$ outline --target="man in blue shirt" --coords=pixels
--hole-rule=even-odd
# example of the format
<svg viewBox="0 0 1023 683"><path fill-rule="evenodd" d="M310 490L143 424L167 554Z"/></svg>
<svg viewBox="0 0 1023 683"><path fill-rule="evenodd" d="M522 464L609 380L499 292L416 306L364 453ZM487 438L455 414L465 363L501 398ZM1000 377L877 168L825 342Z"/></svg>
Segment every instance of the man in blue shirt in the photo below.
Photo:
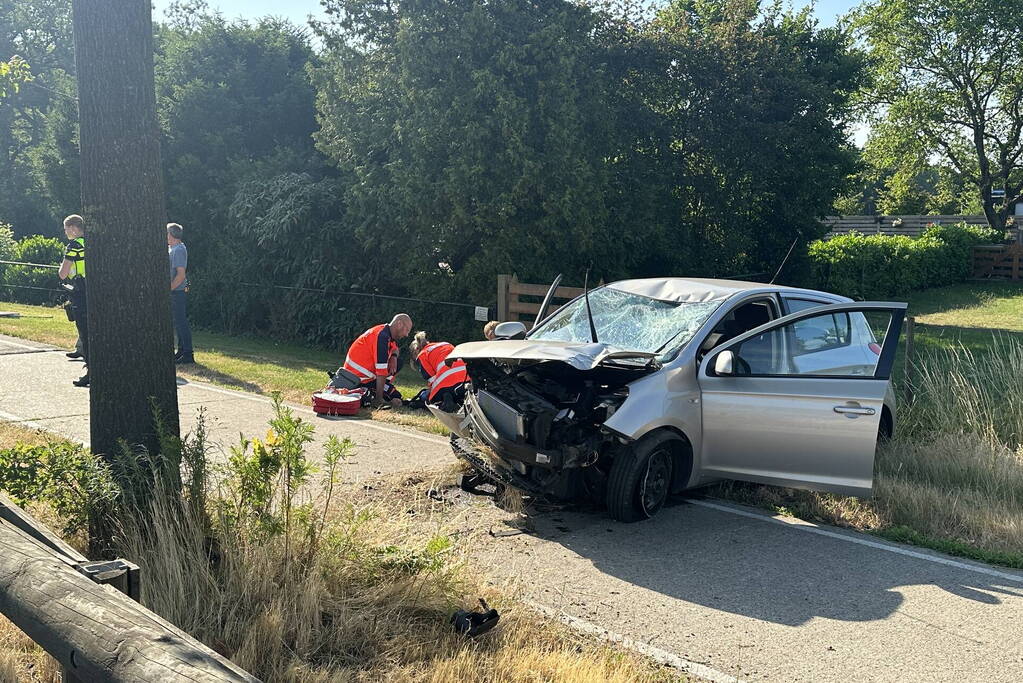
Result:
<svg viewBox="0 0 1023 683"><path fill-rule="evenodd" d="M175 364L189 364L194 362L191 333L187 318L186 298L188 290L187 271L187 249L182 240L183 236L183 227L176 223L168 223L167 228L167 240L170 265L171 288L171 300L173 320L178 342L178 349L175 355Z"/></svg>

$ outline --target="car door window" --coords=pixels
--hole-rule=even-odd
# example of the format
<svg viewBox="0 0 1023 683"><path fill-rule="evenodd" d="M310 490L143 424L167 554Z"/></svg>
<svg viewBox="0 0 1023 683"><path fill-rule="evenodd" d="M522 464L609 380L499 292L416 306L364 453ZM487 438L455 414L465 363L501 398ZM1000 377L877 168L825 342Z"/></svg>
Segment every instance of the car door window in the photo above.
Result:
<svg viewBox="0 0 1023 683"><path fill-rule="evenodd" d="M745 302L728 312L717 324L704 340L698 354L698 359L702 359L704 355L715 347L773 320L777 317L775 303L770 299L760 299Z"/></svg>
<svg viewBox="0 0 1023 683"><path fill-rule="evenodd" d="M844 312L807 319L793 323L790 328L792 332L792 355L796 356L810 353L827 351L849 345L851 341L851 324L849 314Z"/></svg>
<svg viewBox="0 0 1023 683"><path fill-rule="evenodd" d="M735 370L736 375L759 376L840 376L860 378L875 376L884 337L890 326L892 314L886 310L826 313L797 320L746 340L731 348L736 357ZM861 317L867 322L868 334L854 334L851 316Z"/></svg>

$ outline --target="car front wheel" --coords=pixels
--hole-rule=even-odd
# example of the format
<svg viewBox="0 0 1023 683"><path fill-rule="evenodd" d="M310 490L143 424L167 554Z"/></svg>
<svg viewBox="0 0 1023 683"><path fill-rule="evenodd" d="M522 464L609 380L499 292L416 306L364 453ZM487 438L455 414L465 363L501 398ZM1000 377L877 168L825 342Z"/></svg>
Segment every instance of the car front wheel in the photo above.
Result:
<svg viewBox="0 0 1023 683"><path fill-rule="evenodd" d="M618 454L613 460L608 482L606 504L611 517L617 521L632 522L651 517L662 507L670 493L673 463L673 442L678 438L667 432L646 437Z"/></svg>

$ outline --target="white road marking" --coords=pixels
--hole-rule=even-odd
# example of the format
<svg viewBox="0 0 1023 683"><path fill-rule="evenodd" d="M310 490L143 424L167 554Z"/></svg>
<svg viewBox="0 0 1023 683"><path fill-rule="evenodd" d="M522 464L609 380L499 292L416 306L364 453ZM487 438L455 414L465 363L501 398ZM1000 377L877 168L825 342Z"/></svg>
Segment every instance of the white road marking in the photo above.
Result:
<svg viewBox="0 0 1023 683"><path fill-rule="evenodd" d="M439 437L433 437L423 434L418 434L408 430L391 428L373 423L369 420L352 420L351 423L360 427L365 427L379 431L404 436L434 444L449 445L449 440ZM189 386L206 391L267 404L272 404L272 400L261 396L219 388L203 383L189 381L178 386ZM287 403L288 407L300 412L314 415L316 414L312 409ZM335 420L342 423L348 420Z"/></svg>
<svg viewBox="0 0 1023 683"><path fill-rule="evenodd" d="M4 344L18 348L34 351L40 351L55 350L47 348L38 346L30 346L18 343L11 341L7 338L3 338L5 339L0 340L0 344Z"/></svg>
<svg viewBox="0 0 1023 683"><path fill-rule="evenodd" d="M527 599L526 604L547 617L557 620L576 630L620 645L625 648L638 652L662 664L670 666L702 679L718 683L742 683L742 680L702 664L687 660L671 652L614 632L579 618Z"/></svg>
<svg viewBox="0 0 1023 683"><path fill-rule="evenodd" d="M934 563L995 577L1023 584L1023 574L1015 574L991 568L913 550L909 548L875 541L849 534L836 532L821 528L811 523L799 519L759 513L702 500L690 499L688 503L762 521L784 525L790 528L873 548Z"/></svg>

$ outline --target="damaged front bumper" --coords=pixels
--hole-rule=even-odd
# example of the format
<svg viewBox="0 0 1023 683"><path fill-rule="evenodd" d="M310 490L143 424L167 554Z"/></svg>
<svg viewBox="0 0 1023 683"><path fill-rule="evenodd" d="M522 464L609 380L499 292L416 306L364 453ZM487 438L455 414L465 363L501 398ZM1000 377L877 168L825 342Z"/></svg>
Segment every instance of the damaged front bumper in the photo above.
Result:
<svg viewBox="0 0 1023 683"><path fill-rule="evenodd" d="M478 398L476 394L469 392L466 396L464 407L456 413L446 413L435 406L429 406L431 413L441 421L453 434L468 440L477 440L516 467L535 466L547 469L559 469L564 465L564 455L558 451L541 451L524 440L521 413L491 395L481 392L482 398ZM480 399L488 403L486 412L480 405ZM515 435L515 439L507 438L504 434ZM493 416L496 425L486 415Z"/></svg>
<svg viewBox="0 0 1023 683"><path fill-rule="evenodd" d="M495 484L508 485L534 495L544 495L543 488L528 478L511 469L495 463L481 451L467 438L452 435L452 450L456 456L470 464L476 472L491 480Z"/></svg>

